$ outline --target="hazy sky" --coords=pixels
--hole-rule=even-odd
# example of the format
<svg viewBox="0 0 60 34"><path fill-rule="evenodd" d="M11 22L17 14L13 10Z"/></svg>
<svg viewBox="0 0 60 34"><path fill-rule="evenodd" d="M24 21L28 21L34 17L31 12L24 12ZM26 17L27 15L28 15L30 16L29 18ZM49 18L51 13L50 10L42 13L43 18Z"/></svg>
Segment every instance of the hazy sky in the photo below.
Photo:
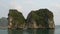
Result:
<svg viewBox="0 0 60 34"><path fill-rule="evenodd" d="M0 18L3 17L8 17L7 14L8 16L9 9L12 9L10 8L15 9L16 9L23 13L24 17L26 18L28 14L31 10L35 10L43 8L47 8L48 9L54 13L54 20L56 25L60 25L60 0L0 0Z"/></svg>

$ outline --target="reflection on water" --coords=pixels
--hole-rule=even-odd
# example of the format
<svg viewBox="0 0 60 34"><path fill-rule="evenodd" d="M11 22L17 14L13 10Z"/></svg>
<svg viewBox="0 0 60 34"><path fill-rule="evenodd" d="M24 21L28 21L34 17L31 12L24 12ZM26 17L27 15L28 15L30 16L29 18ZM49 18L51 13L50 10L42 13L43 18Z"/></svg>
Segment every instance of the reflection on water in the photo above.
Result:
<svg viewBox="0 0 60 34"><path fill-rule="evenodd" d="M54 34L54 29L33 29L21 30L22 29L14 30L10 30L12 29L8 30L8 34Z"/></svg>

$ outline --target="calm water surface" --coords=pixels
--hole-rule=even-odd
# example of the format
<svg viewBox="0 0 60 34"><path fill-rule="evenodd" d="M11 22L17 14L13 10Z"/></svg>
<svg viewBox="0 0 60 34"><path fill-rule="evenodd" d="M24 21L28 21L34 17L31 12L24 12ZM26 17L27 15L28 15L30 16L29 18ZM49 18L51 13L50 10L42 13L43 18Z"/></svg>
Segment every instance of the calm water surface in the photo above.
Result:
<svg viewBox="0 0 60 34"><path fill-rule="evenodd" d="M60 27L56 27L55 29L32 29L22 30L20 29L16 30L4 29L6 30L0 29L0 34L60 34Z"/></svg>

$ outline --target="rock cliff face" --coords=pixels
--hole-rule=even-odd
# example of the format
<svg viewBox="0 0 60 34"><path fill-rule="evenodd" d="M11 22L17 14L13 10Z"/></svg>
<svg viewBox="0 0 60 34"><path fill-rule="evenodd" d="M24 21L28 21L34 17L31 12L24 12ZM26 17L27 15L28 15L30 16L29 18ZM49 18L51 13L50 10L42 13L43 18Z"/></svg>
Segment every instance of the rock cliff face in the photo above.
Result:
<svg viewBox="0 0 60 34"><path fill-rule="evenodd" d="M21 12L19 12L15 9L10 9L9 12L8 16L9 28L24 28L25 26L25 20Z"/></svg>
<svg viewBox="0 0 60 34"><path fill-rule="evenodd" d="M55 26L53 18L54 17L52 12L47 9L38 9L40 10L32 11L28 14L27 20L27 24L28 28L55 28Z"/></svg>
<svg viewBox="0 0 60 34"><path fill-rule="evenodd" d="M25 19L22 14L23 13L16 11L18 10L12 9L10 9L9 12L8 16L9 28L15 29L18 28L55 28L55 26L53 18L54 17L52 12L47 9L40 9L35 11L31 11L28 15L26 21Z"/></svg>

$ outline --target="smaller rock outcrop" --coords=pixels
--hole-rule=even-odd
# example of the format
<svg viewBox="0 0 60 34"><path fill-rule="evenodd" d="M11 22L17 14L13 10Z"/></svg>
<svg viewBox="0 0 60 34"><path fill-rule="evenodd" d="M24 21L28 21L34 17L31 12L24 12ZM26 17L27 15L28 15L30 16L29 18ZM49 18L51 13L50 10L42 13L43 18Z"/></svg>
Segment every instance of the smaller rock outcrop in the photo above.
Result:
<svg viewBox="0 0 60 34"><path fill-rule="evenodd" d="M18 28L24 28L25 26L25 20L21 12L19 12L15 9L10 9L9 12L8 16L9 28L15 29Z"/></svg>
<svg viewBox="0 0 60 34"><path fill-rule="evenodd" d="M4 29L8 28L8 21L6 17L2 17L1 19L0 17L0 29Z"/></svg>
<svg viewBox="0 0 60 34"><path fill-rule="evenodd" d="M40 10L32 11L30 12L27 17L27 24L28 28L55 28L55 26L53 18L54 17L52 12L47 9L38 9Z"/></svg>

